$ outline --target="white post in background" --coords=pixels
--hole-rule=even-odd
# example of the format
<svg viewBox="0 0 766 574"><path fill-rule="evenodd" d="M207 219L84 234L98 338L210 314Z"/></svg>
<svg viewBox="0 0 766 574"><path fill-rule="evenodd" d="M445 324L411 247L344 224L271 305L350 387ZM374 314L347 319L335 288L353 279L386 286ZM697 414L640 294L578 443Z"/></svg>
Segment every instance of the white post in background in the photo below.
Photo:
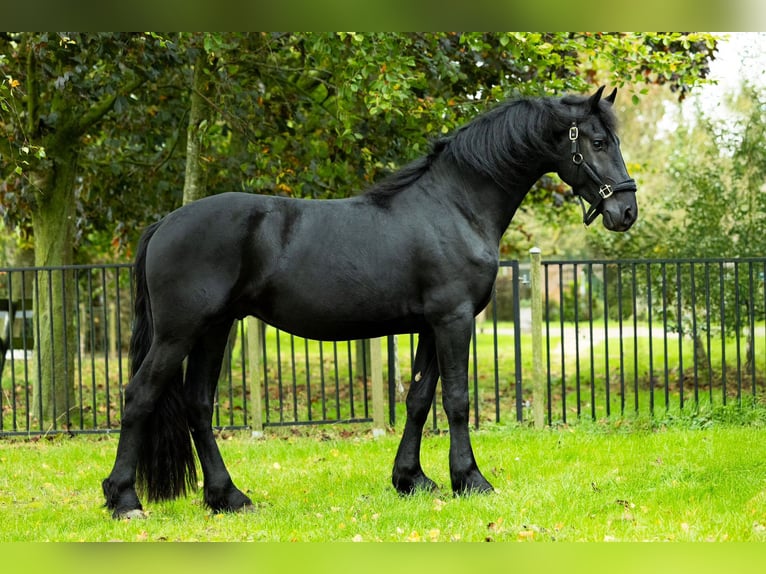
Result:
<svg viewBox="0 0 766 574"><path fill-rule="evenodd" d="M382 338L378 338L370 340L370 361L371 375L372 397L373 421L373 437L384 436L386 431L385 418L385 386L383 374L382 353Z"/></svg>
<svg viewBox="0 0 766 574"><path fill-rule="evenodd" d="M544 408L546 400L545 383L543 364L543 354L542 331L543 326L541 264L541 250L534 246L530 251L531 266L530 271L530 283L532 304L531 308L532 336L532 356L533 366L532 370L533 414L535 428L543 428L545 424Z"/></svg>
<svg viewBox="0 0 766 574"><path fill-rule="evenodd" d="M250 405L251 429L253 438L263 438L263 433L262 402L261 398L262 384L262 372L261 355L263 347L261 324L259 320L249 316L246 320L247 358L250 393Z"/></svg>

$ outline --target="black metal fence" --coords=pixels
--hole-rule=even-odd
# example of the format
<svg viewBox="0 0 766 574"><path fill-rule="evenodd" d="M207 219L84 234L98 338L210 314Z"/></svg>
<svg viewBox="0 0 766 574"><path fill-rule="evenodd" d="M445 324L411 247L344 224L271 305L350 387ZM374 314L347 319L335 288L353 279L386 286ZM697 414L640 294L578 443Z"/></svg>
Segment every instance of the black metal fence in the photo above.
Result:
<svg viewBox="0 0 766 574"><path fill-rule="evenodd" d="M675 411L708 405L753 403L763 397L766 368L766 259L713 259L709 260L547 261L542 263L543 325L546 419L549 424L568 423L580 419ZM129 264L59 268L0 269L0 435L58 432L88 433L118 430L129 369L127 354L132 312L132 268ZM218 390L214 420L216 427L236 429L291 425L372 421L370 345L356 341L329 343L304 340L258 323L243 321L234 326ZM529 421L534 398L530 378L532 372L529 262L502 261L492 302L476 319L469 366L473 423ZM387 420L392 424L402 420L417 336L386 337L383 342L383 375L387 385ZM438 390L434 402L432 426L445 426ZM47 321L46 308L61 321Z"/></svg>
<svg viewBox="0 0 766 574"><path fill-rule="evenodd" d="M553 261L544 263L544 293L548 422L567 421L574 417L604 418L615 414L668 412L714 405L754 403L763 395L766 370L766 259L747 259L591 261Z"/></svg>

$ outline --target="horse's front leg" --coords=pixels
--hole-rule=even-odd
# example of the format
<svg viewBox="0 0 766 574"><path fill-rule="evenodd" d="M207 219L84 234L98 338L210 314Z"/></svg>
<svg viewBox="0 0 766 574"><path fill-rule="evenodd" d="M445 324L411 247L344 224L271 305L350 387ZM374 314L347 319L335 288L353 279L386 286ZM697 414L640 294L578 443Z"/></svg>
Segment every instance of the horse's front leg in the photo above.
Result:
<svg viewBox="0 0 766 574"><path fill-rule="evenodd" d="M450 437L449 463L452 488L455 493L486 492L494 491L492 485L484 478L477 465L470 442L469 425L468 360L473 321L473 317L470 313L452 315L444 320L435 328L437 353L442 382L442 398L449 425Z"/></svg>
<svg viewBox="0 0 766 574"><path fill-rule="evenodd" d="M437 484L423 473L420 461L420 450L423 429L432 405L439 372L433 333L429 330L420 333L413 368L413 378L406 398L407 416L405 426L394 464L392 479L394 487L402 494L409 494L417 490L434 490Z"/></svg>

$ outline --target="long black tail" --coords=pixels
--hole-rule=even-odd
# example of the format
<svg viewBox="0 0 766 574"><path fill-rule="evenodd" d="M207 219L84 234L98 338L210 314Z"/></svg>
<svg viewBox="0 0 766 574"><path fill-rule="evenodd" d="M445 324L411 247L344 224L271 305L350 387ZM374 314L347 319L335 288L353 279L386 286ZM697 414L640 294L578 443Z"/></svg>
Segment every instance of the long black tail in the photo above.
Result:
<svg viewBox="0 0 766 574"><path fill-rule="evenodd" d="M141 433L142 443L138 450L137 487L151 501L172 499L186 494L188 490L196 490L197 478L195 459L183 399L183 372L181 365L168 383L165 390L146 419ZM139 243L135 264L135 314L129 354L131 365L131 378L137 373L151 347L153 336L153 319L145 273L147 248L160 223L156 223L146 229Z"/></svg>

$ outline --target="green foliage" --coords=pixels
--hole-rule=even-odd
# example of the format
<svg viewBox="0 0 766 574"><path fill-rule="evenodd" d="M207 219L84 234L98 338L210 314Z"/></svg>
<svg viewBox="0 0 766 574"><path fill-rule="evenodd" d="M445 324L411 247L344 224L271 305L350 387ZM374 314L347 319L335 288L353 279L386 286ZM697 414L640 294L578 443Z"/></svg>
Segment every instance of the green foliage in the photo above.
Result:
<svg viewBox="0 0 766 574"><path fill-rule="evenodd" d="M168 126L151 110L151 95L178 62L175 54L167 49L156 35L101 33L8 33L0 35L0 46L6 57L0 64L0 70L11 88L11 99L6 98L10 112L0 114L0 151L4 178L0 192L3 217L9 226L28 227L35 212L55 194L76 203L76 215L72 217L70 235L77 242L91 233L110 227L115 231L120 223L130 223L136 202L126 199L142 190L137 158L153 155L166 141ZM55 181L63 166L73 163L76 174L65 181ZM151 192L137 204L147 208L157 194ZM143 163L140 173L144 175L150 172ZM146 212L142 210L140 220L145 220ZM73 245L66 245L63 250L72 250ZM108 244L100 249L108 251Z"/></svg>
<svg viewBox="0 0 766 574"><path fill-rule="evenodd" d="M671 184L663 198L662 207L669 215L668 226L663 229L666 239L655 247L654 253L665 257L682 258L717 257L737 258L760 257L766 250L766 195L762 184L766 178L766 125L763 115L766 103L763 93L746 85L740 97L726 120L714 120L699 114L696 127L688 132L679 129L674 152L667 163ZM729 336L748 330L750 321L762 320L764 316L763 285L763 270L759 263L754 266L744 263L715 266L712 271L700 265L673 268L671 277L654 276L654 293L679 306L679 312L672 311L671 329L696 337L709 322ZM703 313L699 308L705 297L711 302ZM692 293L691 273L696 277L696 293ZM674 287L681 277L683 288Z"/></svg>
<svg viewBox="0 0 766 574"><path fill-rule="evenodd" d="M211 193L239 189L301 197L341 197L356 193L387 172L426 152L430 139L448 132L498 100L514 95L544 95L588 91L598 82L630 87L637 99L644 84L668 84L681 95L706 78L716 39L709 34L510 33L306 33L54 34L2 34L0 115L3 188L0 192L3 216L10 225L28 227L35 197L33 172L50 173L59 156L50 147L64 141L78 149L77 199L76 240L86 259L132 244L142 226L180 204L192 66L201 53L207 58L209 93L205 94L209 115L204 131L205 184ZM553 189L561 199L560 181L551 180L537 187L535 201L546 205L535 214L555 226L560 218L550 208ZM67 133L65 118L72 116L81 128Z"/></svg>

